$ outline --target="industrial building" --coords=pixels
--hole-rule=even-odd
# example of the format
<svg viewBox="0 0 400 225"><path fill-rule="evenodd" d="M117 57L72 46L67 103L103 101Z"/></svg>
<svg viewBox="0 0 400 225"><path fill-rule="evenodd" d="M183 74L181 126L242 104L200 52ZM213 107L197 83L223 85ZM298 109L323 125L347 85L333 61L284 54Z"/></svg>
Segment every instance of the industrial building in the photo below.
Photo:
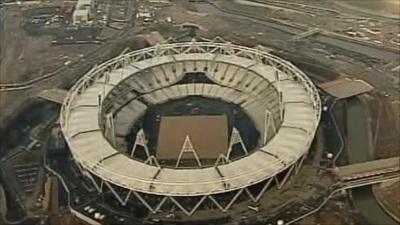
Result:
<svg viewBox="0 0 400 225"><path fill-rule="evenodd" d="M92 12L94 5L94 0L78 0L74 11L72 16L73 18L73 24L78 25L82 25L86 24L91 20L92 16Z"/></svg>

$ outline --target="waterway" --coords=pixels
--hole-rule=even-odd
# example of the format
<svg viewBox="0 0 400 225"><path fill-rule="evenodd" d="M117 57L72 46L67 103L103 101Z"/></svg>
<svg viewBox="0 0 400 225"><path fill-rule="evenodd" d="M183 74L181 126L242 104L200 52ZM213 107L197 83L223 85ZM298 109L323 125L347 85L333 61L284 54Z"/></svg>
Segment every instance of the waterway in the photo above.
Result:
<svg viewBox="0 0 400 225"><path fill-rule="evenodd" d="M353 98L348 101L347 120L348 125L347 130L348 141L346 151L348 158L350 164L368 161L374 159L372 154L373 150L373 145L368 142L370 135L368 131L367 118L364 107L360 100L357 98ZM398 225L398 223L391 218L378 204L373 194L371 185L353 189L351 193L354 206L358 209L368 225Z"/></svg>

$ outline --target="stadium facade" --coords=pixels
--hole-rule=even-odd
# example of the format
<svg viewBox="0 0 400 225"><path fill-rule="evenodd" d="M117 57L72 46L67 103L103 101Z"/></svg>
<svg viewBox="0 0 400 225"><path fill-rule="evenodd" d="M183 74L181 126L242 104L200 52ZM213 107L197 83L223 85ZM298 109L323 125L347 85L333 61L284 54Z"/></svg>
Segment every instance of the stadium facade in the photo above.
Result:
<svg viewBox="0 0 400 225"><path fill-rule="evenodd" d="M298 172L314 138L321 114L321 104L317 89L308 77L292 64L265 51L226 43L202 42L189 42L159 45L121 55L93 68L71 88L63 104L60 117L61 128L74 160L84 176L90 179L99 192L109 191L122 206L134 201L140 202L153 214L172 207L190 216L200 209L217 208L225 212L241 198L247 198L257 203L272 185L281 188L291 176ZM234 126L229 129L227 150L217 153L214 163L206 164L202 162L201 154L189 134L184 136L184 140L176 150L179 156L176 160L175 166L163 165L148 145L146 133L143 129L139 129L134 134L134 143L127 143L126 138L139 119L143 117L150 106L163 104L191 96L198 96L229 103L240 107L251 119L260 135L255 148L247 149L242 131ZM195 164L190 167L180 167L181 156L188 153L193 156ZM206 81L184 81L186 74L206 76ZM234 145L239 145L242 152L240 157L231 157ZM134 155L140 151L144 158L140 159Z"/></svg>

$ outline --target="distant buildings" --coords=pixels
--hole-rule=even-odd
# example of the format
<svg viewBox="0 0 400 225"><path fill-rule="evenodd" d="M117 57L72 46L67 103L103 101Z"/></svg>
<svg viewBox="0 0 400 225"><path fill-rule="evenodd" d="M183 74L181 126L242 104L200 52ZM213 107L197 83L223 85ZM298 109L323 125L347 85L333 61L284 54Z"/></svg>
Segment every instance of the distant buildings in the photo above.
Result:
<svg viewBox="0 0 400 225"><path fill-rule="evenodd" d="M158 44L162 44L166 43L166 41L162 35L157 31L153 31L155 32L151 32L151 33L146 35L145 38L146 41L149 46L153 46Z"/></svg>
<svg viewBox="0 0 400 225"><path fill-rule="evenodd" d="M85 9L81 10L77 9L73 12L73 24L77 25L82 24L86 24L88 23L90 19L90 15L89 10Z"/></svg>
<svg viewBox="0 0 400 225"><path fill-rule="evenodd" d="M76 3L76 8L79 9L85 9L89 10L93 9L94 5L94 0L78 0L77 5Z"/></svg>
<svg viewBox="0 0 400 225"><path fill-rule="evenodd" d="M78 25L87 24L91 21L92 17L92 11L94 7L94 0L78 0L74 11L72 16L73 20L73 24Z"/></svg>
<svg viewBox="0 0 400 225"><path fill-rule="evenodd" d="M134 39L135 44L136 46L140 46L142 48L158 45L156 44L162 44L167 43L167 40L157 31L153 31L155 32L150 32L149 34L141 35L136 35Z"/></svg>
<svg viewBox="0 0 400 225"><path fill-rule="evenodd" d="M147 1L151 4L170 4L171 3L170 0L149 0Z"/></svg>

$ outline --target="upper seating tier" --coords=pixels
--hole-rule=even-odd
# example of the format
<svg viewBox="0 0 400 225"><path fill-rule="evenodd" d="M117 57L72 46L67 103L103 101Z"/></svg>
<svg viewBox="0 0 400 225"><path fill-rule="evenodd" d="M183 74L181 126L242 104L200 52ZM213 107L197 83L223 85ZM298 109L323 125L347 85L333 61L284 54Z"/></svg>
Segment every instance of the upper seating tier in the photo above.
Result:
<svg viewBox="0 0 400 225"><path fill-rule="evenodd" d="M75 161L92 174L115 185L136 191L160 195L185 196L196 196L222 193L246 187L273 177L293 165L306 154L313 139L320 117L320 104L317 91L309 79L290 63L264 52L230 44L202 43L179 43L146 49L124 55L99 65L84 77L71 89L61 111L60 120L62 129ZM211 167L195 169L184 169L160 168L137 161L118 151L105 137L104 131L106 115L112 115L117 134L123 136L130 122L145 112L148 104L156 104L189 95L201 95L219 99L237 104L244 108L255 122L259 131L265 129L265 111L270 110L276 125L282 124L268 142L251 154L227 164ZM179 83L183 78L185 73L197 73L202 71L212 83Z"/></svg>

